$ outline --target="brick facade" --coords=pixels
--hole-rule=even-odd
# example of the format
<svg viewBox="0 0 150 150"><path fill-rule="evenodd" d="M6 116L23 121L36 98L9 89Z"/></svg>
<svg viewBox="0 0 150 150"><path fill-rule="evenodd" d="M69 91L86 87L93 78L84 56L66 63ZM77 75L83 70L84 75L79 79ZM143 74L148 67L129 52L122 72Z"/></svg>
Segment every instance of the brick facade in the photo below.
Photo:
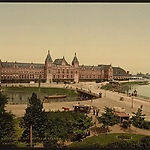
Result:
<svg viewBox="0 0 150 150"><path fill-rule="evenodd" d="M99 79L112 80L113 78L113 68L111 65L107 65L89 66L79 65L79 62L76 55L76 52L71 64L68 64L64 57L60 59L56 59L53 61L50 54L49 50L44 64L33 63L29 63L9 62L2 62L0 59L0 80L2 83L6 83L11 82L11 83L16 82L21 83L33 81L38 82L38 81L50 83L52 82L69 81L75 82L84 81L95 81Z"/></svg>

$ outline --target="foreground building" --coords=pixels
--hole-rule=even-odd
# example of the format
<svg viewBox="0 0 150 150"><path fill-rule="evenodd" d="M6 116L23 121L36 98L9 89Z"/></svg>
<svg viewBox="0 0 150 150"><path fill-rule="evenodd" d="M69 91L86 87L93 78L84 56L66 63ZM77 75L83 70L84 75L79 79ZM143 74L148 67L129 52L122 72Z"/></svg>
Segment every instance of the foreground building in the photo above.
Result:
<svg viewBox="0 0 150 150"><path fill-rule="evenodd" d="M21 63L14 61L16 62L2 62L0 59L0 79L1 83L30 83L31 81L38 82L44 82L48 83L55 82L60 82L69 81L71 82L88 81L105 80L110 81L108 80L113 80L113 74L115 73L115 78L117 78L117 71L119 69L114 68L116 71L115 72L113 71L113 67L110 65L87 66L83 65L79 65L79 62L77 58L76 53L70 65L67 61L66 61L64 57L60 59L55 59L53 62L51 55L49 50L44 64L32 63ZM127 74L121 67L120 69L123 70L124 75L122 76L126 76Z"/></svg>

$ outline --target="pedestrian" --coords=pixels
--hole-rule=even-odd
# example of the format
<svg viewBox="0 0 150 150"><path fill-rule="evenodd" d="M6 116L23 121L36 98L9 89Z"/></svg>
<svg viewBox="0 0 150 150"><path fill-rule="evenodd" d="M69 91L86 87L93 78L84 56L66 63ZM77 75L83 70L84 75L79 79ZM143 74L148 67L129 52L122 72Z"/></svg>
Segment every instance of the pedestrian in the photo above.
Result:
<svg viewBox="0 0 150 150"><path fill-rule="evenodd" d="M96 115L97 117L99 113L99 109L97 109L96 111Z"/></svg>
<svg viewBox="0 0 150 150"><path fill-rule="evenodd" d="M95 107L93 110L93 115L95 115Z"/></svg>

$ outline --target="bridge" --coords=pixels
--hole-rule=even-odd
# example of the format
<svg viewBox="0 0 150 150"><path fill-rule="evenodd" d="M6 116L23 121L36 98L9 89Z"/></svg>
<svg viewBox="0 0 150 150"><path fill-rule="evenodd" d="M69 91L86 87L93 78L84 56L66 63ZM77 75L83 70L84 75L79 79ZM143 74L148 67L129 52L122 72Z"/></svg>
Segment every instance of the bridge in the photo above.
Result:
<svg viewBox="0 0 150 150"><path fill-rule="evenodd" d="M88 90L88 91L81 88L82 89L76 88L76 90L79 95L82 99L90 99L101 98L102 97L102 93L97 94L92 92L90 91L92 90Z"/></svg>

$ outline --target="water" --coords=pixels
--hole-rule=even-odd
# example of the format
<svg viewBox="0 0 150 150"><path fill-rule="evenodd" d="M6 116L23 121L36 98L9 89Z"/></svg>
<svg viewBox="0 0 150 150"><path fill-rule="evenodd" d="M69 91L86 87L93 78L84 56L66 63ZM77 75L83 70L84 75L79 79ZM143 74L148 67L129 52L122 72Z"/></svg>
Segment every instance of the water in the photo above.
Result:
<svg viewBox="0 0 150 150"><path fill-rule="evenodd" d="M8 91L3 93L6 94L8 98L8 103L11 104L27 104L29 103L29 99L32 95L32 92L24 92L12 91ZM51 102L66 101L76 101L77 99L77 97L69 97L69 96L65 98L55 99L50 99L47 101ZM41 101L45 99L44 97L49 94L47 93L36 93L38 97Z"/></svg>
<svg viewBox="0 0 150 150"><path fill-rule="evenodd" d="M134 85L130 87L132 88L128 91L131 93L135 90L136 90L138 95L143 97L147 99L150 99L150 84L146 85Z"/></svg>

